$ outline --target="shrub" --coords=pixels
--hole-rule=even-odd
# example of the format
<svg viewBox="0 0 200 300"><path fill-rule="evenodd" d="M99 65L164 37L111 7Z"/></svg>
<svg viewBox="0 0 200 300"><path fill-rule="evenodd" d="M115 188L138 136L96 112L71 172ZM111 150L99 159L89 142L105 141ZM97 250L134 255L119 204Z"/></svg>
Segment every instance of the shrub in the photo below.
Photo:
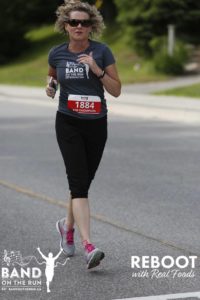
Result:
<svg viewBox="0 0 200 300"><path fill-rule="evenodd" d="M153 60L154 62L154 66L156 70L163 73L175 75L179 75L184 73L184 66L188 59L188 52L184 44L180 41L176 42L176 44L173 55L171 57L167 52L167 46L166 39L162 37L158 39L154 39L151 44L151 46L154 50L154 56Z"/></svg>

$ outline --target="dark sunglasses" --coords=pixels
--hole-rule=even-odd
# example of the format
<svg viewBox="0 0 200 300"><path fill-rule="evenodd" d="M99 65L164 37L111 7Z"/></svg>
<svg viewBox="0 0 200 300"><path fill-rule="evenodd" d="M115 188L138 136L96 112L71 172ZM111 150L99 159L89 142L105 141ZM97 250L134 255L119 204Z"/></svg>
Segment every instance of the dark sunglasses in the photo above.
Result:
<svg viewBox="0 0 200 300"><path fill-rule="evenodd" d="M77 27L80 23L82 27L90 27L92 25L92 21L90 19L82 20L75 19L71 19L65 22L67 23L72 27Z"/></svg>

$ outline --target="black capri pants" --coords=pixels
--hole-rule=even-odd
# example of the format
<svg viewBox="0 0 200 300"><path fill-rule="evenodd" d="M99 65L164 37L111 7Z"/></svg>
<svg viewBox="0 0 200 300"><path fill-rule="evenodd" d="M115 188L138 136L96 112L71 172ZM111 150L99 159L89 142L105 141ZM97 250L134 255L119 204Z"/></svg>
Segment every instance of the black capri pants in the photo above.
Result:
<svg viewBox="0 0 200 300"><path fill-rule="evenodd" d="M90 120L80 119L66 115L58 111L57 110L56 121L56 134L58 143L65 165L68 182L72 198L88 198L88 192L91 182L94 178L97 169L101 160L107 137L107 116L98 119Z"/></svg>

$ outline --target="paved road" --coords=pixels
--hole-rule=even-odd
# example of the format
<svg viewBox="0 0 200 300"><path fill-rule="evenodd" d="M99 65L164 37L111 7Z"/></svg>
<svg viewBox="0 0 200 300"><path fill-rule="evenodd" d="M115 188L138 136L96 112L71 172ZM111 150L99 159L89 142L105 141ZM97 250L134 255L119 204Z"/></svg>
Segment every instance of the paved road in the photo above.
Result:
<svg viewBox="0 0 200 300"><path fill-rule="evenodd" d="M191 269L190 265L185 269L179 269L180 273L194 271L194 277L185 278L166 274L166 268L158 268L164 278L155 278L147 267L140 270L150 272L144 277L133 277L140 269L131 269L131 256L158 256L161 260L164 256L179 257L200 256L200 241L199 234L200 222L199 187L200 171L199 165L200 139L200 123L169 122L164 119L140 118L136 117L134 111L127 113L124 105L133 105L123 96L124 106L116 106L109 118L109 138L102 162L90 192L92 219L92 234L94 242L106 251L106 257L99 268L88 272L85 267L85 263L78 235L76 236L77 252L76 256L68 261L65 266L58 265L51 286L51 293L46 293L44 265L38 265L34 259L29 263L29 267L38 267L42 270L41 291L1 291L1 299L9 300L16 299L63 299L84 300L117 299L149 296L154 295L155 300L157 295L198 292L200 279L200 266L199 259L195 260L195 268ZM1 255L5 258L4 251L19 250L23 257L34 256L41 263L42 259L36 249L38 245L46 256L51 251L55 256L59 249L59 238L55 228L55 221L64 215L67 193L67 186L64 168L56 142L54 128L55 103L36 95L42 91L35 90L28 94L24 91L24 98L9 97L2 93L0 100L0 134L1 138L0 149L0 162L1 242L0 247ZM59 259L60 263L65 263L63 255ZM20 289L24 281L20 276ZM3 265L12 271L12 266L7 266ZM178 269L174 265L173 270Z"/></svg>

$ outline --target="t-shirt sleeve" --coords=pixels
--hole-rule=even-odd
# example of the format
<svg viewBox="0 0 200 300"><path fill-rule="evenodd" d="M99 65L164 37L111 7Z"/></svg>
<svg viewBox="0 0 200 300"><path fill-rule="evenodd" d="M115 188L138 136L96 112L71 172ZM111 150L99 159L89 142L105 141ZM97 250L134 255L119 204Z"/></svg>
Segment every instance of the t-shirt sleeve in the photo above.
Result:
<svg viewBox="0 0 200 300"><path fill-rule="evenodd" d="M52 48L49 53L48 58L48 63L52 68L56 68L55 57L55 53L54 48Z"/></svg>
<svg viewBox="0 0 200 300"><path fill-rule="evenodd" d="M105 68L110 65L115 63L115 59L113 54L109 48L108 46L105 46L103 53L103 68Z"/></svg>

